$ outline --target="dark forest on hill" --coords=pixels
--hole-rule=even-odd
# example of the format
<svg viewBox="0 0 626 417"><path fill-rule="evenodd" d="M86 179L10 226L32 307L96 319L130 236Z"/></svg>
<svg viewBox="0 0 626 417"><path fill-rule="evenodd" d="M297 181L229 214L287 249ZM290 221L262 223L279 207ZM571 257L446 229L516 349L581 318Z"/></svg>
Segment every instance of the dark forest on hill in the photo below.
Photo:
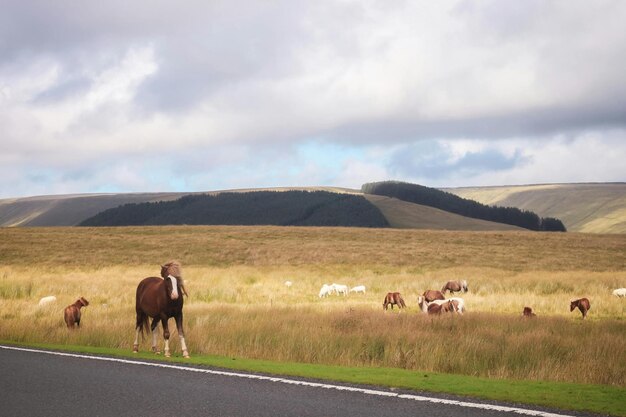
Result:
<svg viewBox="0 0 626 417"><path fill-rule="evenodd" d="M173 201L127 204L101 212L82 222L79 226L125 226L148 225L257 225L376 227L388 227L389 224L378 208L359 195L341 194L322 191L287 191L281 192L267 191L256 192L189 195Z"/></svg>
<svg viewBox="0 0 626 417"><path fill-rule="evenodd" d="M372 194L390 197L409 202L434 207L446 211L468 217L513 225L536 231L566 231L565 227L559 219L548 217L542 218L533 212L511 207L488 206L475 201L462 198L453 194L436 189L415 184L391 181L369 183L362 185L362 191L367 194Z"/></svg>

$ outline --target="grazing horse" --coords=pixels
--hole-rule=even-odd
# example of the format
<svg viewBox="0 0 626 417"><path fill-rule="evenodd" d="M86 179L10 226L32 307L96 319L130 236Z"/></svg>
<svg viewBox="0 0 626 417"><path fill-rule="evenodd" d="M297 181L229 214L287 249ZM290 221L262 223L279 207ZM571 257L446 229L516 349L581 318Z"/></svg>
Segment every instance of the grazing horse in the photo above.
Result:
<svg viewBox="0 0 626 417"><path fill-rule="evenodd" d="M76 326L80 327L81 313L81 308L90 304L84 297L80 297L76 302L66 307L64 311L64 319L66 324L68 328L73 328L75 324Z"/></svg>
<svg viewBox="0 0 626 417"><path fill-rule="evenodd" d="M451 293L463 291L463 292L467 292L468 290L467 281L465 280L461 280L457 281L448 281L443 287L441 291L444 295L449 289L450 293Z"/></svg>
<svg viewBox="0 0 626 417"><path fill-rule="evenodd" d="M398 292L389 292L385 297L383 304L384 311L385 310L387 310L389 305L391 305L391 309L393 310L393 305L397 305L399 309L407 307L400 293Z"/></svg>
<svg viewBox="0 0 626 417"><path fill-rule="evenodd" d="M582 318L585 319L590 308L590 303L588 299L586 298L581 298L579 299L571 300L570 305L570 312L577 308L581 311L582 315Z"/></svg>
<svg viewBox="0 0 626 417"><path fill-rule="evenodd" d="M445 296L444 295L441 291L435 290L427 290L421 295L424 297L425 301L429 303L435 300L445 300Z"/></svg>
<svg viewBox="0 0 626 417"><path fill-rule="evenodd" d="M448 299L440 300L434 300L431 302L426 302L425 297L421 296L418 296L418 304L423 313L428 313L428 308L433 304L440 305L440 306L451 301L452 301L455 308L455 312L462 315L465 311L464 300L463 298L456 297L452 297Z"/></svg>
<svg viewBox="0 0 626 417"><path fill-rule="evenodd" d="M159 354L157 347L157 327L160 321L163 326L165 346L164 350L166 358L170 356L169 341L170 334L168 326L168 319L174 317L184 358L189 358L188 352L184 337L183 322L183 298L182 293L187 294L180 272L180 263L173 261L161 267L161 278L155 277L149 277L142 280L137 287L136 296L136 335L133 347L133 352L138 352L139 343L138 339L140 333L147 332L148 319L153 318L150 327L152 335L152 351Z"/></svg>
<svg viewBox="0 0 626 417"><path fill-rule="evenodd" d="M443 313L453 313L459 311L458 302L455 300L447 300L446 302L439 304L434 302L428 305L427 311L429 315L439 315Z"/></svg>
<svg viewBox="0 0 626 417"><path fill-rule="evenodd" d="M531 307L526 307L528 306L524 307L522 315L525 318L532 318L536 317L536 316L535 312L534 314Z"/></svg>

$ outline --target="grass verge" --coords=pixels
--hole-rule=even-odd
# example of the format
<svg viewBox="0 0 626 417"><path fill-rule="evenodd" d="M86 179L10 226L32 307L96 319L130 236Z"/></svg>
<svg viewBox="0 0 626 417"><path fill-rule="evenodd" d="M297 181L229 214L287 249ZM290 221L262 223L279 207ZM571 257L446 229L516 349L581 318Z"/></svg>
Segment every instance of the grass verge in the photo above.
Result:
<svg viewBox="0 0 626 417"><path fill-rule="evenodd" d="M536 405L568 410L597 413L619 416L626 416L626 389L613 386L540 381L496 380L481 377L412 371L390 368L350 367L278 362L262 360L243 359L209 355L195 356L189 359L178 357L167 359L145 352L134 354L125 349L32 343L24 344L0 340L0 344L82 353L190 364L278 375L302 377L351 383L384 386L436 393L442 393L531 405Z"/></svg>

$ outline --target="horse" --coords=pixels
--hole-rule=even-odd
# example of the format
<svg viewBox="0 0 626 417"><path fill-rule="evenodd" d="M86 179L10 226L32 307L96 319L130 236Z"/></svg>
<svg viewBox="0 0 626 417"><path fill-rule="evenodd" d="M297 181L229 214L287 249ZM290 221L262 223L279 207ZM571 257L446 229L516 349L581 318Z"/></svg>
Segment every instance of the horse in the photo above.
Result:
<svg viewBox="0 0 626 417"><path fill-rule="evenodd" d="M435 300L445 300L445 296L444 295L441 291L435 290L427 290L421 295L424 297L425 301L429 303Z"/></svg>
<svg viewBox="0 0 626 417"><path fill-rule="evenodd" d="M66 324L68 328L73 328L75 324L76 326L80 327L81 313L81 308L90 304L84 297L80 297L76 302L66 307L64 311L64 319Z"/></svg>
<svg viewBox="0 0 626 417"><path fill-rule="evenodd" d="M536 317L536 316L535 312L534 314L531 307L527 307L526 305L523 310L522 317L527 318L532 318Z"/></svg>
<svg viewBox="0 0 626 417"><path fill-rule="evenodd" d="M582 315L582 318L585 319L590 308L590 303L588 299L586 298L582 298L578 299L575 299L571 300L570 305L570 312L577 308L581 311Z"/></svg>
<svg viewBox="0 0 626 417"><path fill-rule="evenodd" d="M157 348L157 333L156 329L160 321L164 330L165 356L170 358L169 340L170 334L168 326L168 319L174 317L184 358L189 358L189 354L186 346L183 327L183 294L187 295L180 271L180 263L173 261L161 266L161 277L149 277L142 280L139 284L136 291L136 335L133 347L133 352L137 353L139 345L139 334L147 331L148 319L152 318L150 329L152 336L152 352L160 354Z"/></svg>
<svg viewBox="0 0 626 417"><path fill-rule="evenodd" d="M383 304L383 307L385 311L387 310L389 305L391 305L391 309L393 310L393 305L397 305L399 309L407 307L400 293L398 292L389 292L385 297Z"/></svg>
<svg viewBox="0 0 626 417"><path fill-rule="evenodd" d="M438 303L434 302L428 305L427 312L430 315L439 315L443 313L453 313L459 311L458 302L455 300L448 300L443 303Z"/></svg>
<svg viewBox="0 0 626 417"><path fill-rule="evenodd" d="M440 300L434 300L430 303L426 301L424 296L418 296L418 304L423 313L428 313L428 308L433 304L442 305L450 301L454 301L455 311L459 314L463 314L465 311L464 302L463 298L456 297L452 297L448 299Z"/></svg>
<svg viewBox="0 0 626 417"><path fill-rule="evenodd" d="M468 290L467 281L465 280L461 280L457 281L448 281L442 288L441 292L444 294L449 290L450 292L451 293L463 291L463 292L467 292Z"/></svg>

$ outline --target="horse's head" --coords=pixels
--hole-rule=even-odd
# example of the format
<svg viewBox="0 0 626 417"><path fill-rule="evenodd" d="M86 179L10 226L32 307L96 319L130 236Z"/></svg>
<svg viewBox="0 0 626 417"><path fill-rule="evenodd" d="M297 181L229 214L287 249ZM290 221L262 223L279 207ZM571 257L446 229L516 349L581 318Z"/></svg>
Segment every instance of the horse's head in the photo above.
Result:
<svg viewBox="0 0 626 417"><path fill-rule="evenodd" d="M467 282L468 281L464 280L460 283L463 285L461 285L464 292L468 292L468 287Z"/></svg>
<svg viewBox="0 0 626 417"><path fill-rule="evenodd" d="M83 305L81 306L88 306L89 304L88 299L87 301L84 297L80 297L78 301Z"/></svg>
<svg viewBox="0 0 626 417"><path fill-rule="evenodd" d="M570 311L572 311L578 306L579 300L571 300L570 303Z"/></svg>
<svg viewBox="0 0 626 417"><path fill-rule="evenodd" d="M182 275L181 268L181 264L177 261L173 260L161 266L161 277L167 280L168 277L174 277L177 281L177 283L180 288L180 292L187 296L188 296Z"/></svg>

